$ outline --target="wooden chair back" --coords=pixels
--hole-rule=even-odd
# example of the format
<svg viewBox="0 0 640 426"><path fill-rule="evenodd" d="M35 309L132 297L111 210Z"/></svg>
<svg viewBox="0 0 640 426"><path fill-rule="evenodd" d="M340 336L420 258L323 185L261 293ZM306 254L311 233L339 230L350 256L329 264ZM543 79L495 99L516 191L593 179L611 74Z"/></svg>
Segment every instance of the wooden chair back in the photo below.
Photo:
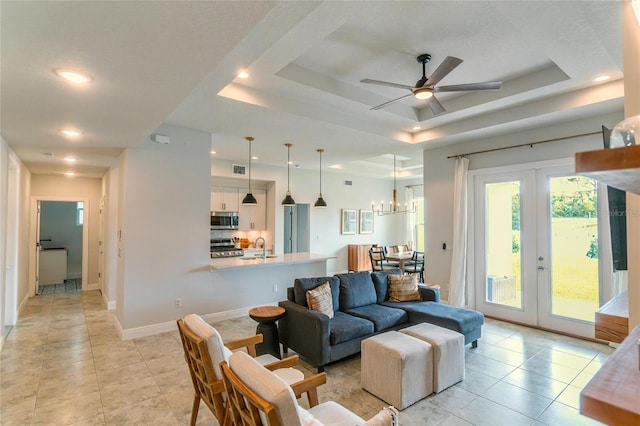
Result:
<svg viewBox="0 0 640 426"><path fill-rule="evenodd" d="M276 407L263 399L246 386L236 374L231 369L227 363L223 362L221 366L223 373L223 379L226 392L228 396L227 411L227 423L236 426L281 426L277 414Z"/></svg>
<svg viewBox="0 0 640 426"><path fill-rule="evenodd" d="M383 263L386 259L384 248L380 247L370 247L369 254L373 271L383 271Z"/></svg>
<svg viewBox="0 0 640 426"><path fill-rule="evenodd" d="M177 324L183 347L185 359L187 363L195 392L194 397L190 424L195 426L199 408L200 400L204 401L216 418L219 424L224 424L225 404L222 395L224 391L224 384L221 378L216 377L211 358L205 341L192 332L184 323L182 319L178 319Z"/></svg>

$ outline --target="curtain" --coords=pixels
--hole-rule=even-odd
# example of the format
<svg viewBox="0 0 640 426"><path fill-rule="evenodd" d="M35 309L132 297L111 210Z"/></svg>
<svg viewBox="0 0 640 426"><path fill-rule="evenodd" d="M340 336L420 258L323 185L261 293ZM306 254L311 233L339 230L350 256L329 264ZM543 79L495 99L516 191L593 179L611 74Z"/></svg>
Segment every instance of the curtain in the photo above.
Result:
<svg viewBox="0 0 640 426"><path fill-rule="evenodd" d="M450 305L462 308L465 304L465 289L467 274L466 268L467 264L467 182L469 159L463 157L456 159L455 166L454 193L453 226L453 249L450 278L449 281L449 293L448 300Z"/></svg>
<svg viewBox="0 0 640 426"><path fill-rule="evenodd" d="M416 223L415 214L406 214L406 222L405 239L406 243L411 250L416 249L415 232L415 225ZM414 200L414 193L413 188L408 186L405 190L405 199L407 202L407 208L410 209L413 204Z"/></svg>

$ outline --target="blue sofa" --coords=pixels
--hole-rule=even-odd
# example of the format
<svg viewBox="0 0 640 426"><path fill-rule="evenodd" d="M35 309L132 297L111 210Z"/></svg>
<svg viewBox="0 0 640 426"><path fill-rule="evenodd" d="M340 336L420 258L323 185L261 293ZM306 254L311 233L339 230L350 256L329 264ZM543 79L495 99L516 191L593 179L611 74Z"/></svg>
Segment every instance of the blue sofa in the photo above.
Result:
<svg viewBox="0 0 640 426"><path fill-rule="evenodd" d="M346 273L329 277L299 278L294 281L294 286L287 289L287 300L278 303L287 312L279 322L279 336L285 353L291 348L308 362L322 371L325 365L360 352L360 342L368 337L382 332L404 328L417 323L427 322L460 332L465 336L465 344L471 343L473 347L477 347L477 341L481 336L481 327L484 322L483 314L473 310L453 307L440 303L440 291L420 284L419 289L423 301L403 302L389 302L387 279L388 274L401 274L399 267L388 271ZM334 314L333 318L308 308L306 300L306 292L327 282L330 284Z"/></svg>

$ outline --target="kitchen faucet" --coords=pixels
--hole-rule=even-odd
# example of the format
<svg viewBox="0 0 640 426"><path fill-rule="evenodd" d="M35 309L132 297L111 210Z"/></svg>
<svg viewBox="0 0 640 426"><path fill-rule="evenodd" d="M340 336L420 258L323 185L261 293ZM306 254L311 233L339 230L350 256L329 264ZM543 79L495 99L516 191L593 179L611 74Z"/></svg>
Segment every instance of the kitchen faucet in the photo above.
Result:
<svg viewBox="0 0 640 426"><path fill-rule="evenodd" d="M255 239L257 240L254 241L254 245L257 249L258 244L257 244L260 239L262 242L262 258L265 259L266 259L266 243L265 239L261 236Z"/></svg>

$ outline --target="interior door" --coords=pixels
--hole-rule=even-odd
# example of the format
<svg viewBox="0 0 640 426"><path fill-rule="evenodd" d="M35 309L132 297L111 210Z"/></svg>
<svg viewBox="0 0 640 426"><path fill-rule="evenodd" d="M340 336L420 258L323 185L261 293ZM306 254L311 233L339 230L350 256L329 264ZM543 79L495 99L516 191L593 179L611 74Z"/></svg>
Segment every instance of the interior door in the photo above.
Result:
<svg viewBox="0 0 640 426"><path fill-rule="evenodd" d="M41 245L40 240L40 231L41 209L41 201L37 199L36 216L36 220L35 227L36 233L35 256L35 294L37 295L39 292L39 274Z"/></svg>
<svg viewBox="0 0 640 426"><path fill-rule="evenodd" d="M597 187L594 180L574 175L572 164L517 171L476 175L474 179L475 233L475 247L476 307L487 315L507 320L586 337L593 337L594 314L599 305L600 270L597 207Z"/></svg>

